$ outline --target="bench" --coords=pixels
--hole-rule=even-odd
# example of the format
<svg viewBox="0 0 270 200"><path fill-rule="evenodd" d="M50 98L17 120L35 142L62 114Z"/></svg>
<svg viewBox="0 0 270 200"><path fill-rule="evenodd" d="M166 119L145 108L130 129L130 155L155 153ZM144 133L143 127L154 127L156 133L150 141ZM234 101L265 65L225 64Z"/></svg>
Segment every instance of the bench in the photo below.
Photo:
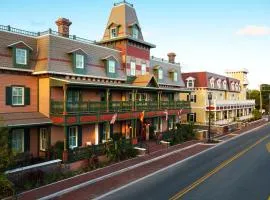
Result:
<svg viewBox="0 0 270 200"><path fill-rule="evenodd" d="M162 140L161 139L160 144L166 146L168 148L170 146L170 142Z"/></svg>
<svg viewBox="0 0 270 200"><path fill-rule="evenodd" d="M138 152L139 157L140 156L144 156L146 153L146 149L145 148L135 147L133 148L136 149Z"/></svg>

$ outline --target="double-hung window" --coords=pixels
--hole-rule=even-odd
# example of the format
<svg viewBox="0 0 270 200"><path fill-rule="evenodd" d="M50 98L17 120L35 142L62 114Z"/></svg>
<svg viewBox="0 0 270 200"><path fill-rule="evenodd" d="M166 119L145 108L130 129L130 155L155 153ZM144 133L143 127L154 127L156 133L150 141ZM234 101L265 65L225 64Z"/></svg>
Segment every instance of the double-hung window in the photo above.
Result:
<svg viewBox="0 0 270 200"><path fill-rule="evenodd" d="M72 126L74 127L70 127L69 130L69 147L72 149L78 147L78 127L76 126Z"/></svg>
<svg viewBox="0 0 270 200"><path fill-rule="evenodd" d="M178 74L179 73L175 72L173 74L173 79L176 83L178 80Z"/></svg>
<svg viewBox="0 0 270 200"><path fill-rule="evenodd" d="M12 87L12 105L24 105L24 87Z"/></svg>
<svg viewBox="0 0 270 200"><path fill-rule="evenodd" d="M12 132L12 150L16 153L20 153L24 152L24 130L22 129L14 129Z"/></svg>
<svg viewBox="0 0 270 200"><path fill-rule="evenodd" d="M47 150L48 138L48 129L46 128L41 128L40 131L40 149L41 151L45 151Z"/></svg>
<svg viewBox="0 0 270 200"><path fill-rule="evenodd" d="M174 123L173 118L169 118L168 121L168 129L171 130L174 128Z"/></svg>
<svg viewBox="0 0 270 200"><path fill-rule="evenodd" d="M26 49L16 48L16 64L22 65L26 65L27 63L27 51Z"/></svg>
<svg viewBox="0 0 270 200"><path fill-rule="evenodd" d="M141 74L144 75L146 74L146 64L142 64L141 67Z"/></svg>
<svg viewBox="0 0 270 200"><path fill-rule="evenodd" d="M115 73L116 70L115 69L116 65L115 67L116 64L114 60L109 60L109 73Z"/></svg>
<svg viewBox="0 0 270 200"><path fill-rule="evenodd" d="M111 38L116 38L117 36L117 28L111 28L111 35L110 33Z"/></svg>
<svg viewBox="0 0 270 200"><path fill-rule="evenodd" d="M83 69L84 67L84 55L78 54L76 54L76 68L79 69Z"/></svg>
<svg viewBox="0 0 270 200"><path fill-rule="evenodd" d="M163 71L164 70L160 69L158 71L158 78L159 80L163 79Z"/></svg>
<svg viewBox="0 0 270 200"><path fill-rule="evenodd" d="M139 31L137 27L133 27L132 32L132 36L133 38L138 39L139 33Z"/></svg>
<svg viewBox="0 0 270 200"><path fill-rule="evenodd" d="M130 64L130 75L132 76L136 76L136 64L133 60Z"/></svg>

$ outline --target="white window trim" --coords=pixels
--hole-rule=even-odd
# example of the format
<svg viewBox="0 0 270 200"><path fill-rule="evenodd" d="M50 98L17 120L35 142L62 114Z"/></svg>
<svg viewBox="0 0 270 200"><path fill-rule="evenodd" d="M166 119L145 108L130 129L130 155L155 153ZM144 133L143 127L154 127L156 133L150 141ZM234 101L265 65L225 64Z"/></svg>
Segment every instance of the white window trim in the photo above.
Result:
<svg viewBox="0 0 270 200"><path fill-rule="evenodd" d="M131 61L130 64L130 75L132 76L136 76L136 63L133 61Z"/></svg>
<svg viewBox="0 0 270 200"><path fill-rule="evenodd" d="M179 73L175 72L173 74L173 79L176 83L178 80L178 74Z"/></svg>
<svg viewBox="0 0 270 200"><path fill-rule="evenodd" d="M72 149L78 147L78 126L71 126L73 127L69 127L69 148ZM70 143L70 137L71 129L73 129L74 127L76 131L75 134L76 132L75 136L76 140L75 138L75 145L71 146Z"/></svg>
<svg viewBox="0 0 270 200"><path fill-rule="evenodd" d="M226 91L227 87L227 82L225 81L223 81L223 89L225 89Z"/></svg>
<svg viewBox="0 0 270 200"><path fill-rule="evenodd" d="M113 28L111 28L110 31L110 38L113 39L111 38L116 38L117 36L117 28L115 27ZM115 31L115 35L114 36L113 31Z"/></svg>
<svg viewBox="0 0 270 200"><path fill-rule="evenodd" d="M116 72L116 62L114 60L109 60L108 62L109 62L109 69L108 70L109 70L109 73L115 73ZM113 64L111 65L111 64ZM112 66L113 65L113 66Z"/></svg>
<svg viewBox="0 0 270 200"><path fill-rule="evenodd" d="M46 128L40 128L40 149L41 151L45 151L47 150L46 146L47 148L48 138L48 129ZM45 139L45 147L43 147L43 142ZM41 137L43 136L43 133L45 133L45 138Z"/></svg>
<svg viewBox="0 0 270 200"><path fill-rule="evenodd" d="M141 68L141 75L145 75L146 73L146 64L144 63L142 63Z"/></svg>
<svg viewBox="0 0 270 200"><path fill-rule="evenodd" d="M220 90L221 88L221 80L219 78L217 81L217 85Z"/></svg>
<svg viewBox="0 0 270 200"><path fill-rule="evenodd" d="M195 122L195 113L189 113L189 119L187 119L191 122ZM190 120L191 118L192 115L192 120Z"/></svg>
<svg viewBox="0 0 270 200"><path fill-rule="evenodd" d="M139 37L139 31L137 27L133 27L132 30L132 37L136 39L140 38Z"/></svg>
<svg viewBox="0 0 270 200"><path fill-rule="evenodd" d="M17 106L19 106L24 105L24 87L12 87L12 105ZM15 103L13 101L13 90L16 89L22 89L22 103L21 104Z"/></svg>
<svg viewBox="0 0 270 200"><path fill-rule="evenodd" d="M76 60L76 68L79 69L84 69L84 55L80 54L75 54ZM78 59L78 58L82 58L82 62L80 62L79 63L81 63L81 67L79 64L78 66Z"/></svg>
<svg viewBox="0 0 270 200"><path fill-rule="evenodd" d="M214 88L215 84L214 86L215 78L212 77L210 80L210 84L211 88Z"/></svg>
<svg viewBox="0 0 270 200"><path fill-rule="evenodd" d="M163 79L163 70L162 69L158 69L158 79L161 80Z"/></svg>
<svg viewBox="0 0 270 200"><path fill-rule="evenodd" d="M12 151L16 151L17 154L18 153L23 153L24 151L24 129L14 129L12 132ZM22 144L22 148L21 151L17 151L18 150L13 149L13 140L14 138L13 133L14 135L13 131L21 131L21 136L22 134L21 138L22 138L21 144L22 142L21 146Z"/></svg>
<svg viewBox="0 0 270 200"><path fill-rule="evenodd" d="M27 50L25 49L20 48L16 48L15 53L16 54L15 57L16 55L15 61L16 59L16 64L22 65L26 65L27 63ZM23 51L24 53L24 62L20 62L22 63L18 62L17 57L18 59L17 52L19 51Z"/></svg>

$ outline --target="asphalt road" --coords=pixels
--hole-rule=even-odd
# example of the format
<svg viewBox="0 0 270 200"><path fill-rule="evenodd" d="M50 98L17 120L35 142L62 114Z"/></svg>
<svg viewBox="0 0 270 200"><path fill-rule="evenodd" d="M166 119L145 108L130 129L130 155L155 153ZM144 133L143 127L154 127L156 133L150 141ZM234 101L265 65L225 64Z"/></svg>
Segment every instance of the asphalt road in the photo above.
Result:
<svg viewBox="0 0 270 200"><path fill-rule="evenodd" d="M206 200L238 200L242 199L249 200L267 200L270 195L270 154L265 146L270 142L270 125L265 126L265 127L229 141L193 158L178 164L166 170L127 186L104 197L102 199L128 200L163 199L182 199L191 200L195 199Z"/></svg>

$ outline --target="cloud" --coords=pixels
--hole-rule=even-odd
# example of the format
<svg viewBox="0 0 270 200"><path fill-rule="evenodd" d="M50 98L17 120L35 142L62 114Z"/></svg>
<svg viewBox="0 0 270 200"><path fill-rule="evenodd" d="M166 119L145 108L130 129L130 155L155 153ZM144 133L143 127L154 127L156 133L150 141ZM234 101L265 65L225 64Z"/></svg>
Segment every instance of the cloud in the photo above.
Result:
<svg viewBox="0 0 270 200"><path fill-rule="evenodd" d="M236 33L238 35L257 36L259 36L270 35L270 27L264 26L248 25L243 28L239 29Z"/></svg>

